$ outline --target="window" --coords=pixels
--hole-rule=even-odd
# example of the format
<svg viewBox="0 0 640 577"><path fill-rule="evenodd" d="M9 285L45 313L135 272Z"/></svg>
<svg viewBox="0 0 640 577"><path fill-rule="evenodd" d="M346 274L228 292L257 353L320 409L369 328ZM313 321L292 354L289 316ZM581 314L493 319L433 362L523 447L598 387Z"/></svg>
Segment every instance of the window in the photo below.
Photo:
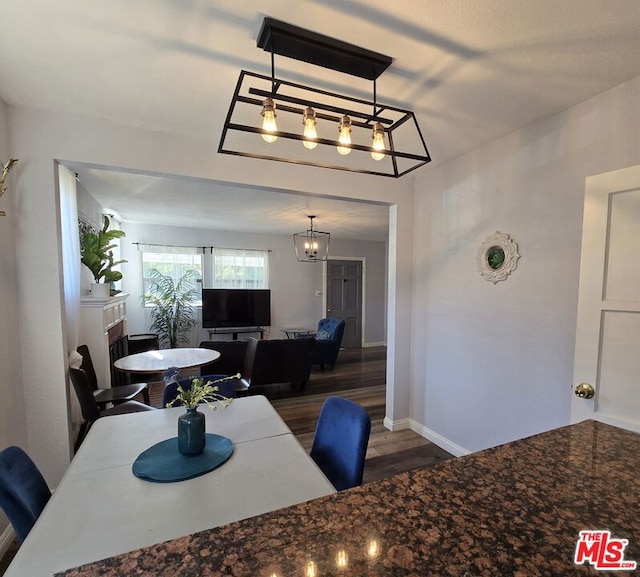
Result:
<svg viewBox="0 0 640 577"><path fill-rule="evenodd" d="M149 284L149 274L152 269L156 269L164 275L170 275L176 284L188 269L195 270L195 286L197 293L197 298L193 304L197 306L201 305L203 260L202 249L190 247L172 247L156 245L142 245L138 246L142 254L143 293L147 293Z"/></svg>
<svg viewBox="0 0 640 577"><path fill-rule="evenodd" d="M142 255L143 292L148 292L150 270L156 269L165 275L169 275L176 283L184 275L185 271L191 269L196 271L196 282L197 298L193 305L201 306L202 287L221 288L238 288L265 289L269 288L269 251L242 249L234 249L206 247L203 254L203 247L180 247L139 244L138 248Z"/></svg>
<svg viewBox="0 0 640 577"><path fill-rule="evenodd" d="M212 266L213 270L212 281L212 288L251 288L256 289L269 288L268 267L268 251L218 248L212 247Z"/></svg>

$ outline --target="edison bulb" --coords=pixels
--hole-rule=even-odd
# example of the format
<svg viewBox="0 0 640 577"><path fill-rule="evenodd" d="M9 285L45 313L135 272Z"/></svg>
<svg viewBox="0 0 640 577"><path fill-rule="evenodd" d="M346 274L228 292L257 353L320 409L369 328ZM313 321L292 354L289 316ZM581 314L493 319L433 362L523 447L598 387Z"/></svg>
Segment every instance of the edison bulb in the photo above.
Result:
<svg viewBox="0 0 640 577"><path fill-rule="evenodd" d="M311 107L307 107L303 114L303 120L304 130L303 134L305 139L303 142L304 147L311 150L317 147L317 135L316 126L317 124L315 112Z"/></svg>
<svg viewBox="0 0 640 577"><path fill-rule="evenodd" d="M277 132L275 105L274 101L270 98L266 98L263 104L263 108L261 114L263 117L262 129L271 133ZM261 134L263 140L269 143L273 143L277 140L277 136L274 134Z"/></svg>
<svg viewBox="0 0 640 577"><path fill-rule="evenodd" d="M371 152L372 158L377 161L382 160L385 156L385 154L381 152L375 152L377 151L381 151L385 149L384 136L384 130L380 122L376 122L374 126L372 135L373 141L372 148L375 150Z"/></svg>
<svg viewBox="0 0 640 577"><path fill-rule="evenodd" d="M339 136L338 140L341 144L346 145L351 145L351 138L350 134L352 129L351 126L351 122L350 118L346 115L344 115L341 120L339 127ZM337 151L342 155L347 155L351 152L351 148L343 146L338 146Z"/></svg>

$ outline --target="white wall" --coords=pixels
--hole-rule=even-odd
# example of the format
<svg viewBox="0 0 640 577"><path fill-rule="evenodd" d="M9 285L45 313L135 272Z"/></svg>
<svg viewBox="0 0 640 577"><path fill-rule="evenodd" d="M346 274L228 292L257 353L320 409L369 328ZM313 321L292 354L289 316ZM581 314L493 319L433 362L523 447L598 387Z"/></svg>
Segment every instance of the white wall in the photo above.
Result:
<svg viewBox="0 0 640 577"><path fill-rule="evenodd" d="M412 418L428 431L470 452L569 423L585 177L640 163L640 77L626 84L442 166L423 172L416 185L416 221L422 223L415 231L415 273L414 294ZM476 268L476 252L484 239L497 230L511 235L518 244L521 257L516 270L506 281L494 285L481 277Z"/></svg>
<svg viewBox="0 0 640 577"><path fill-rule="evenodd" d="M18 345L20 338L20 331L16 307L17 297L14 233L16 224L16 185L17 175L22 168L20 162L14 166L5 182L6 192L0 199L0 210L6 211L6 216L0 216L0 283L0 357L0 449L12 444L16 444L26 448L26 431L24 401L21 384L21 366L18 360ZM9 135L7 121L7 109L4 102L0 99L0 164L4 165L11 158L17 156L9 145ZM5 515L0 510L0 536L8 524Z"/></svg>
<svg viewBox="0 0 640 577"><path fill-rule="evenodd" d="M122 290L131 294L127 302L128 320L128 330L130 334L149 332L149 323L141 304L142 285L141 256L134 242L181 246L213 246L270 250L270 283L272 303L272 325L265 338L285 338L282 329L286 327L306 327L315 328L319 319L323 316L322 297L315 296L315 290L323 291L322 263L300 263L296 262L291 235L246 233L164 226L153 226L131 223L123 223L122 228L128 235L121 241L122 257L128 261L120 267L123 273ZM386 244L381 242L353 241L332 238L332 250L344 257L364 257L368 262L366 283L368 288L367 304L365 314L366 342L379 342L384 340L386 311L385 300L386 272L385 268ZM201 328L201 320L198 316L198 330L194 331L191 341L192 347L208 337L208 332Z"/></svg>
<svg viewBox="0 0 640 577"><path fill-rule="evenodd" d="M11 349L0 353L0 386L21 390L25 396L9 394L15 406L6 422L18 424L9 428L34 457L52 485L60 478L70 457L64 378L66 353L62 327L60 237L55 159L270 187L345 198L367 199L392 204L389 250L387 420L397 424L411 416L415 426L471 451L567 422L572 368L584 176L640 163L639 78L627 84L443 166L424 168L415 187L412 178L393 180L216 155L217 143L9 106L7 131L0 126L0 141L20 162L10 190L15 229L0 250L3 259L10 258L0 284L8 321L0 332L0 342ZM519 242L522 256L518 270L504 283L489 285L474 269L478 244L497 229L510 234ZM26 406L26 432L19 423ZM414 212L421 226L414 229Z"/></svg>
<svg viewBox="0 0 640 577"><path fill-rule="evenodd" d="M17 286L7 303L19 322L11 323L12 338L16 338L15 327L20 326L19 348L11 361L17 363L18 378L12 385L24 391L27 423L26 435L21 438L42 469L49 483L54 485L63 473L70 458L65 387L66 346L63 336L60 237L55 164L57 160L216 180L299 191L304 193L398 204L400 239L389 244L389 308L399 319L388 330L389 355L396 354L397 362L391 362L387 371L387 382L403 402L389 405L386 412L391 419L408 418L410 331L410 299L396 298L411 293L411 278L391 274L396 270L395 259L412 259L411 232L413 225L413 178L405 178L395 181L362 175L218 155L216 142L116 125L110 123L9 106L8 123L12 155L21 159L21 168L15 181L17 231L12 238L17 258L15 272Z"/></svg>

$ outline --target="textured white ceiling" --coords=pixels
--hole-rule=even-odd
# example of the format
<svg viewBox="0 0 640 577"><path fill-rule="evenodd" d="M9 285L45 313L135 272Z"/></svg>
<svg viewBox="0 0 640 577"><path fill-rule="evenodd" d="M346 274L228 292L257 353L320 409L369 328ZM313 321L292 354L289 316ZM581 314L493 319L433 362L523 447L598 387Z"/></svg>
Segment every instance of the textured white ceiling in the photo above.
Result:
<svg viewBox="0 0 640 577"><path fill-rule="evenodd" d="M393 57L393 64L378 80L378 100L415 111L435 164L442 163L537 120L560 111L640 74L640 2L633 0L232 0L2 0L0 23L0 97L9 104L101 118L124 124L195 136L217 144L229 101L241 68L267 74L270 70L269 56L254 44L265 14ZM282 58L276 58L277 74L286 79L370 99L371 83ZM416 172L429 171L430 164Z"/></svg>
<svg viewBox="0 0 640 577"><path fill-rule="evenodd" d="M132 174L98 169L72 168L78 175L79 182L104 208L117 214L120 220L171 226L186 226L196 228L265 233L291 234L309 229L309 215L315 215L314 229L330 232L334 238L383 241L388 240L388 207L369 203L341 201L328 198L307 196L259 188L238 186L233 184Z"/></svg>

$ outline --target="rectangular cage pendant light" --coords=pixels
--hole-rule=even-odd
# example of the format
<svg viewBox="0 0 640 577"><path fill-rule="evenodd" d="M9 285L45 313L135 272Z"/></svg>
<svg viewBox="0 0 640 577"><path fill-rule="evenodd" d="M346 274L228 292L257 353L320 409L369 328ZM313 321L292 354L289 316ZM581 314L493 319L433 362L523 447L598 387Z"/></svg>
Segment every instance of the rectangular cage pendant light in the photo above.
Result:
<svg viewBox="0 0 640 577"><path fill-rule="evenodd" d="M413 111L379 103L376 99L376 79L391 63L391 58L266 17L257 44L271 53L272 75L268 76L241 70L223 128L218 153L227 154L391 177L400 177L428 163L431 159ZM373 100L369 101L275 78L273 57L276 53L373 81Z"/></svg>
<svg viewBox="0 0 640 577"><path fill-rule="evenodd" d="M330 233L314 230L313 225L313 220L316 215L309 215L310 223L310 228L305 231L293 234L294 246L297 260L300 262L315 262L327 260L330 240Z"/></svg>

